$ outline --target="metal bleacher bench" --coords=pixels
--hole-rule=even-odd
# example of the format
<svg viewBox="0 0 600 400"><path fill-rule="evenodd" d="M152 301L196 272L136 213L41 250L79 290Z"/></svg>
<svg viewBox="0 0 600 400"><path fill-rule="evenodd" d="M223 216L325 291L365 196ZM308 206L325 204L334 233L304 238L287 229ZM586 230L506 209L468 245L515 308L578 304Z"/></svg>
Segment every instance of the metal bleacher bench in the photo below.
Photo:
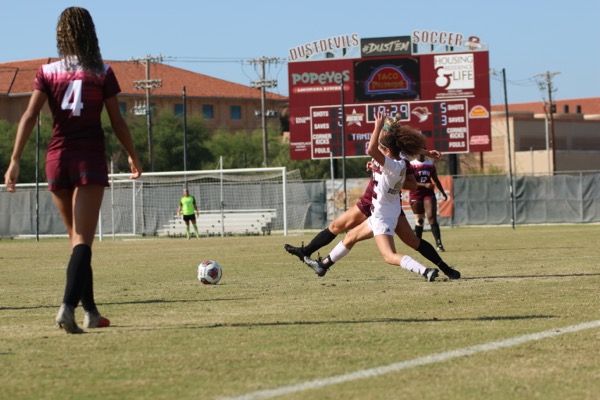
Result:
<svg viewBox="0 0 600 400"><path fill-rule="evenodd" d="M222 211L218 210L201 211L199 215L196 219L198 229L201 236L219 236L222 234L227 236L238 235L266 235L271 233L272 220L276 217L276 209L254 209L252 210L226 210ZM162 228L156 232L158 236L180 237L186 235L186 226L181 217L175 216ZM194 233L193 229L190 225L190 233Z"/></svg>

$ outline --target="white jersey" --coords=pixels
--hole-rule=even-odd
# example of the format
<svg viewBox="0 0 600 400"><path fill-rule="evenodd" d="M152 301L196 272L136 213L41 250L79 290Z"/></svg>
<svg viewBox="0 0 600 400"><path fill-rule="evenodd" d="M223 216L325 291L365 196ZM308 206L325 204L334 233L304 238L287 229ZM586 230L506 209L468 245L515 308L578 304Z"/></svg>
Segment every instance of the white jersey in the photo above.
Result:
<svg viewBox="0 0 600 400"><path fill-rule="evenodd" d="M397 222L402 210L400 201L401 191L406 175L406 161L403 159L397 161L386 156L384 165L379 167L378 171L374 172L373 177L375 182L372 203L372 214L369 218L369 224L375 235L382 234L386 234L393 235Z"/></svg>

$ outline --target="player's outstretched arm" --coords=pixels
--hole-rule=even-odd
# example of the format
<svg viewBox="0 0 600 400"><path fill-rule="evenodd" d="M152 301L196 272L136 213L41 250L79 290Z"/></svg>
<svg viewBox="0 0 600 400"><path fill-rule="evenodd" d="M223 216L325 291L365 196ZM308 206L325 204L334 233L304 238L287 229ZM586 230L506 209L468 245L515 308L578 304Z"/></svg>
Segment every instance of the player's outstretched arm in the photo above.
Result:
<svg viewBox="0 0 600 400"><path fill-rule="evenodd" d="M382 113L378 113L376 117L375 122L374 130L370 139L367 150L368 154L376 161L381 165L384 165L385 161L385 154L380 151L379 146L379 139L380 135L383 125L384 121L384 117Z"/></svg>
<svg viewBox="0 0 600 400"><path fill-rule="evenodd" d="M437 159L441 158L442 154L443 155L440 151L433 149L435 150L431 150L423 149L424 150L420 153L430 158Z"/></svg>
<svg viewBox="0 0 600 400"><path fill-rule="evenodd" d="M105 106L111 122L111 125L118 139L128 154L128 160L132 174L129 178L136 179L142 175L142 165L137 156L137 155L131 134L127 125L120 112L117 97L113 96L105 100Z"/></svg>

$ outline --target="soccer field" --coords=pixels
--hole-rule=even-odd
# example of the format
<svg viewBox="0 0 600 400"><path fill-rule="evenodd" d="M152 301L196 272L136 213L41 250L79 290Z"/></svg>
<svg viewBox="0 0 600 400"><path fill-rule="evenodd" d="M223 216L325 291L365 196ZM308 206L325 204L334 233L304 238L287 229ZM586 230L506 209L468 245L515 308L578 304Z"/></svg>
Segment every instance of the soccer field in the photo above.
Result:
<svg viewBox="0 0 600 400"><path fill-rule="evenodd" d="M54 318L62 300L68 251L67 239L0 240L0 399L409 399L600 399L600 225L566 225L443 229L446 262L461 271L463 278L455 282L442 279L428 284L421 276L385 264L372 241L361 242L322 278L283 250L283 244L308 242L313 235L178 239L132 239L96 241L93 254L96 299L101 312L112 320L112 327L88 330L82 335L68 335L54 326ZM204 259L216 259L223 267L223 278L218 285L201 285L196 278L196 266ZM420 255L397 241L397 249L430 266ZM80 324L84 313L79 307L75 313ZM324 257L338 239L320 253ZM434 242L428 231L423 238Z"/></svg>

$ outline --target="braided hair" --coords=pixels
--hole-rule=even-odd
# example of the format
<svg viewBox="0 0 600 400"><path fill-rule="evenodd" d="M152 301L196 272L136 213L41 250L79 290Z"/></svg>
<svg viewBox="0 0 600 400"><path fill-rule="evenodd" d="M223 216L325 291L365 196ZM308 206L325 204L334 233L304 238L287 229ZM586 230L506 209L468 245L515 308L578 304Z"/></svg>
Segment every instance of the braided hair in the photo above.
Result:
<svg viewBox="0 0 600 400"><path fill-rule="evenodd" d="M104 68L94 23L90 14L86 9L79 7L69 7L61 13L57 26L57 47L60 58L66 61L70 67L74 62L73 57L76 57L79 63L84 70L98 74L102 74Z"/></svg>
<svg viewBox="0 0 600 400"><path fill-rule="evenodd" d="M400 120L400 115L398 114L394 117L385 117L383 129L387 134L380 137L381 144L388 148L395 158L399 158L401 153L412 158L419 154L421 150L425 148L426 142L426 137L418 129L408 126L401 125Z"/></svg>

